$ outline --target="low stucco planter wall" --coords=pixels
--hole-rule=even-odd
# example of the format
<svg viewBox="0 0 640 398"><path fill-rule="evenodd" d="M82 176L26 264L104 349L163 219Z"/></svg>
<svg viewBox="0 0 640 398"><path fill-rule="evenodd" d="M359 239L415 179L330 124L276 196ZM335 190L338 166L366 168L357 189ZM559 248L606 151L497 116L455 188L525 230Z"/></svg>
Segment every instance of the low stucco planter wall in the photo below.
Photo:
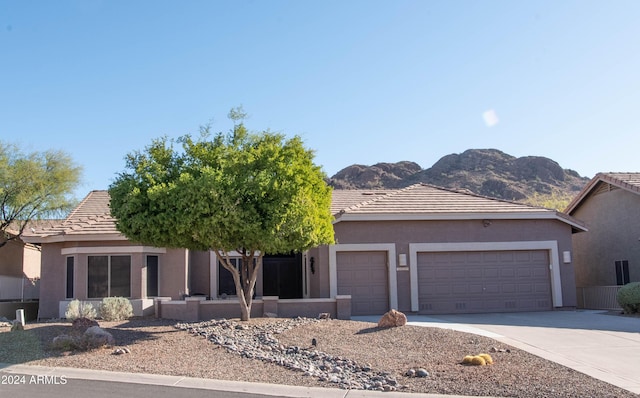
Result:
<svg viewBox="0 0 640 398"><path fill-rule="evenodd" d="M294 317L298 316L315 318L322 313L328 313L332 318L341 319L351 319L351 296L338 296L334 298L292 299L280 299L276 297L264 297L260 299L253 299L251 313L251 317L260 317L267 313L276 314L280 317ZM240 318L240 312L238 299L214 300L203 300L198 297L189 297L184 300L172 300L168 298L156 298L154 301L156 317L160 318L180 320L190 322L223 318Z"/></svg>

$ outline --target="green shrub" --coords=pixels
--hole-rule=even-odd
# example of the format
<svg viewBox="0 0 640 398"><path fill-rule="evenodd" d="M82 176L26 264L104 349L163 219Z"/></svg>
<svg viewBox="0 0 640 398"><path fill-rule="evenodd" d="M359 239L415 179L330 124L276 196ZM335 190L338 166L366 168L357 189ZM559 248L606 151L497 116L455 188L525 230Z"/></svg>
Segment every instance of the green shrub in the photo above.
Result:
<svg viewBox="0 0 640 398"><path fill-rule="evenodd" d="M101 306L101 316L103 320L110 321L118 321L127 319L133 316L133 311L132 306L129 300L123 297L109 297L103 299Z"/></svg>
<svg viewBox="0 0 640 398"><path fill-rule="evenodd" d="M76 299L68 304L65 314L66 319L72 321L78 318L82 318L95 319L97 315L96 310L90 302L82 302Z"/></svg>
<svg viewBox="0 0 640 398"><path fill-rule="evenodd" d="M640 282L633 282L625 285L618 291L617 296L617 302L622 308L625 313L630 314L636 313L640 312Z"/></svg>

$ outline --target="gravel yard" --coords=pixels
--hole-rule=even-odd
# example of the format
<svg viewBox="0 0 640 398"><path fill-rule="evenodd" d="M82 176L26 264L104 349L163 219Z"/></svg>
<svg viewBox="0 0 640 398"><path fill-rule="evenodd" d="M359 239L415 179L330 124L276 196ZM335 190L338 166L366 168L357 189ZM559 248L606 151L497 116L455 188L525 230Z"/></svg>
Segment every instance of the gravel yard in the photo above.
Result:
<svg viewBox="0 0 640 398"><path fill-rule="evenodd" d="M251 341L255 336L268 330L276 342L270 341L271 346L284 348L282 356L313 352L315 357L334 358L344 368L356 364L374 374L386 375L398 383L394 386L398 391L470 395L524 397L633 397L637 395L512 347L503 345L490 338L449 330L411 326L380 330L375 324L355 321L319 320L293 323L289 320L259 318L247 323L220 324L216 323L179 324L174 321L150 318L116 322L100 322L100 326L112 333L118 347L130 347L130 354L113 355L114 347L84 352L53 352L49 346L54 337L69 332L70 323L28 323L25 332L9 332L9 328L0 328L0 362L19 363L47 366L74 367L137 373L148 373L292 385L336 388L337 383L329 377L320 378L312 372L291 370L274 362L243 357L238 352L210 341L205 336L226 336L227 341ZM460 364L463 356L489 352L495 364L483 366L468 366ZM406 376L408 369L425 368L430 375L423 378ZM316 339L317 346L311 346L312 337Z"/></svg>

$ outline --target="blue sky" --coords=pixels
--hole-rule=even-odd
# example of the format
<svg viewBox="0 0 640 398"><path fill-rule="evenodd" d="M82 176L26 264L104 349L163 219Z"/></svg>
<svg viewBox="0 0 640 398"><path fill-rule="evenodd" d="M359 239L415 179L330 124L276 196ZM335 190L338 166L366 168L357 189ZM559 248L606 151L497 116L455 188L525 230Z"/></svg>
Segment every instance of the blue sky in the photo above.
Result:
<svg viewBox="0 0 640 398"><path fill-rule="evenodd" d="M240 1L111 1L91 0L29 1L0 0L0 139L18 144L30 150L64 149L84 168L83 184L76 193L81 198L91 189L106 189L124 165L124 155L148 145L153 138L197 133L199 126L210 122L214 131L229 131L232 123L225 117L231 107L242 105L251 117L245 123L249 129L279 131L289 136L300 135L316 153L316 160L330 176L347 165L413 160L426 169L443 156L473 148L495 148L515 156L546 156L588 178L600 171L640 171L638 152L640 119L640 1L425 1Z"/></svg>

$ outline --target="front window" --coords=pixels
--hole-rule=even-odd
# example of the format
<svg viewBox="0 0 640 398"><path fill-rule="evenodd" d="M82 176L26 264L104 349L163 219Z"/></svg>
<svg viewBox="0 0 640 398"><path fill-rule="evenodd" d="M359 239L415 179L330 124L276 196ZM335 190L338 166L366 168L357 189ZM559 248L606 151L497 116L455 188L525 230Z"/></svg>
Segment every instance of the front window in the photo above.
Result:
<svg viewBox="0 0 640 398"><path fill-rule="evenodd" d="M66 257L66 298L74 298L74 262L75 258L72 256Z"/></svg>
<svg viewBox="0 0 640 398"><path fill-rule="evenodd" d="M624 285L630 283L629 270L629 265L628 260L620 260L615 262L616 277L617 285Z"/></svg>
<svg viewBox="0 0 640 398"><path fill-rule="evenodd" d="M119 296L120 297L130 297L131 287L131 256L88 256L88 298L98 298Z"/></svg>

